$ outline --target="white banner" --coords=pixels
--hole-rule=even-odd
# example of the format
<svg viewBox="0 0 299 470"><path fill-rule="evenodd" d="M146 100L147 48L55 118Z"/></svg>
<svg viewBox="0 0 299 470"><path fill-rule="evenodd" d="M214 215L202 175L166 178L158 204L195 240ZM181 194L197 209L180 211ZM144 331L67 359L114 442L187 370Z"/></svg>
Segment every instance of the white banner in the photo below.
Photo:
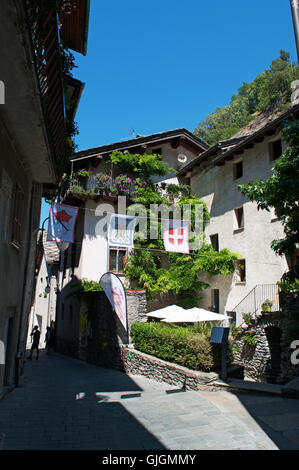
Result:
<svg viewBox="0 0 299 470"><path fill-rule="evenodd" d="M108 240L109 246L113 246L129 248L134 248L134 233L136 222L136 217L117 214L112 214L110 219L108 235Z"/></svg>
<svg viewBox="0 0 299 470"><path fill-rule="evenodd" d="M127 308L126 295L125 290L123 284L117 275L113 273L107 272L100 278L100 283L118 317L127 332Z"/></svg>
<svg viewBox="0 0 299 470"><path fill-rule="evenodd" d="M78 213L78 207L70 206L56 203L52 203L50 210L47 238L48 241L65 242L74 243L74 233L75 225Z"/></svg>
<svg viewBox="0 0 299 470"><path fill-rule="evenodd" d="M165 251L171 252L184 253L189 254L189 221L172 220L164 221L164 229L163 233L164 247Z"/></svg>

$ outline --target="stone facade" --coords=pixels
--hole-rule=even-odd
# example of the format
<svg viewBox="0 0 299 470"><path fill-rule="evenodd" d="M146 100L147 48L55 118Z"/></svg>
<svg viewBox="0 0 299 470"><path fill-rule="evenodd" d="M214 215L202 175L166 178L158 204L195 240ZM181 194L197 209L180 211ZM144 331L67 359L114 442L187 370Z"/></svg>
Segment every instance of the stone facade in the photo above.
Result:
<svg viewBox="0 0 299 470"><path fill-rule="evenodd" d="M238 268L233 275L207 277L200 279L209 283L210 287L201 293L200 307L210 310L214 302L215 290L219 299L219 313L231 312L257 285L270 284L276 284L288 267L285 257L277 257L271 246L272 240L284 238L283 226L276 217L273 211L257 210L257 205L246 198L238 189L238 184L245 184L259 177L264 180L269 176L275 161L271 159L271 145L281 136L277 134L270 136L266 136L262 142L256 143L251 148L245 149L242 155L237 155L220 166L215 165L213 158L195 168L192 173L191 182L192 190L206 203L210 213L210 219L205 228L206 242L211 243L211 237L218 237L219 250L226 248L232 252L237 253L244 262L245 269L241 278ZM242 175L237 177L235 171L237 163L242 165ZM243 322L241 312L237 314L236 321L238 325ZM285 143L282 141L282 150L285 151Z"/></svg>
<svg viewBox="0 0 299 470"><path fill-rule="evenodd" d="M220 377L216 372L203 373L205 372L194 371L180 365L168 362L147 354L138 351L131 347L123 347L123 363L124 371L129 374L133 374L142 375L153 380L160 382L165 382L169 384L174 385L187 390L198 390L203 387L209 385Z"/></svg>
<svg viewBox="0 0 299 470"><path fill-rule="evenodd" d="M281 311L277 312L263 312L252 324L248 326L248 329L254 329L257 342L255 347L246 345L242 339L247 330L238 335L234 342L234 362L244 366L245 376L260 382L266 382L283 384L299 376L299 365L295 365L291 363L291 355L293 351L290 347L291 343L290 336L291 331L299 331L299 293L286 293L280 292L280 301Z"/></svg>
<svg viewBox="0 0 299 470"><path fill-rule="evenodd" d="M128 322L128 333L123 327L117 316L113 310L107 297L103 291L94 291L81 294L79 300L72 310L72 328L70 328L70 323L69 314L66 310L63 317L60 315L57 319L57 325L56 350L64 354L73 356L94 364L115 369L122 369L121 345L130 343L130 334L131 324L135 321L147 321L146 312L147 305L145 291L143 290L126 290L127 298Z"/></svg>
<svg viewBox="0 0 299 470"><path fill-rule="evenodd" d="M132 323L136 321L141 322L147 321L147 317L146 313L147 311L147 307L146 290L126 290L127 298L128 323L129 332L131 328Z"/></svg>

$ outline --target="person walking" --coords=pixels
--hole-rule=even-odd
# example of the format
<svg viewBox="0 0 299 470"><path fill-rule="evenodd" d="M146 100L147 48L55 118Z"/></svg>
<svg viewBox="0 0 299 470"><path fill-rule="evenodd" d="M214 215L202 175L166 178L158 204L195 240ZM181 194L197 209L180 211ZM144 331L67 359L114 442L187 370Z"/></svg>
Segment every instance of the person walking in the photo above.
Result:
<svg viewBox="0 0 299 470"><path fill-rule="evenodd" d="M45 337L46 348L47 350L47 355L52 350L53 346L53 340L51 328L48 325Z"/></svg>
<svg viewBox="0 0 299 470"><path fill-rule="evenodd" d="M32 358L33 352L35 348L36 350L36 360L38 360L39 356L39 347L40 335L41 333L36 324L33 329L31 335L33 338L33 342L31 348L30 356L27 358L31 360Z"/></svg>

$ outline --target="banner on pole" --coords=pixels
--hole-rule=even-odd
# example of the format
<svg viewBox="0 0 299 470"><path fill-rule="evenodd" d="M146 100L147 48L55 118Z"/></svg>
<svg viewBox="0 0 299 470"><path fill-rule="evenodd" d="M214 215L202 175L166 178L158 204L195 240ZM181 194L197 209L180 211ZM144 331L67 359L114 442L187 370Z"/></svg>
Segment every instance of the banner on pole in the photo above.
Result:
<svg viewBox="0 0 299 470"><path fill-rule="evenodd" d="M134 248L134 233L136 222L136 217L117 214L112 214L109 225L108 236L108 240L109 246L113 246L129 248Z"/></svg>
<svg viewBox="0 0 299 470"><path fill-rule="evenodd" d="M164 247L165 251L171 252L184 253L189 254L189 221L171 220L165 220L164 223L163 239L164 243Z"/></svg>
<svg viewBox="0 0 299 470"><path fill-rule="evenodd" d="M123 283L121 281L118 276L113 273L107 272L100 278L100 283L119 319L126 331L127 331L127 308L126 295Z"/></svg>
<svg viewBox="0 0 299 470"><path fill-rule="evenodd" d="M78 207L70 206L56 203L52 203L50 210L48 228L47 237L47 241L65 242L74 243L74 233L75 225L78 213Z"/></svg>

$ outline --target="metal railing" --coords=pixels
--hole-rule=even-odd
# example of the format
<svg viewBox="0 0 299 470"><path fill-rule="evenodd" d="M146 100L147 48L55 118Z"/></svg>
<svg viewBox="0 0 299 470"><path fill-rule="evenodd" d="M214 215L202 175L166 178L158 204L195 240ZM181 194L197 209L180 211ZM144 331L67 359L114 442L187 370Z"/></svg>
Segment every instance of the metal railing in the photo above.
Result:
<svg viewBox="0 0 299 470"><path fill-rule="evenodd" d="M64 94L63 87L62 71L59 36L57 15L55 3L49 3L39 0L24 0L27 22L31 38L32 50L43 111L45 121L49 136L49 140L53 150L56 166L63 157L66 139Z"/></svg>
<svg viewBox="0 0 299 470"><path fill-rule="evenodd" d="M261 284L255 286L231 311L236 314L236 318L242 318L243 314L251 314L255 318L260 314L263 309L262 307L265 301L270 301L271 305L271 311L280 311L279 296L279 287L275 284Z"/></svg>

